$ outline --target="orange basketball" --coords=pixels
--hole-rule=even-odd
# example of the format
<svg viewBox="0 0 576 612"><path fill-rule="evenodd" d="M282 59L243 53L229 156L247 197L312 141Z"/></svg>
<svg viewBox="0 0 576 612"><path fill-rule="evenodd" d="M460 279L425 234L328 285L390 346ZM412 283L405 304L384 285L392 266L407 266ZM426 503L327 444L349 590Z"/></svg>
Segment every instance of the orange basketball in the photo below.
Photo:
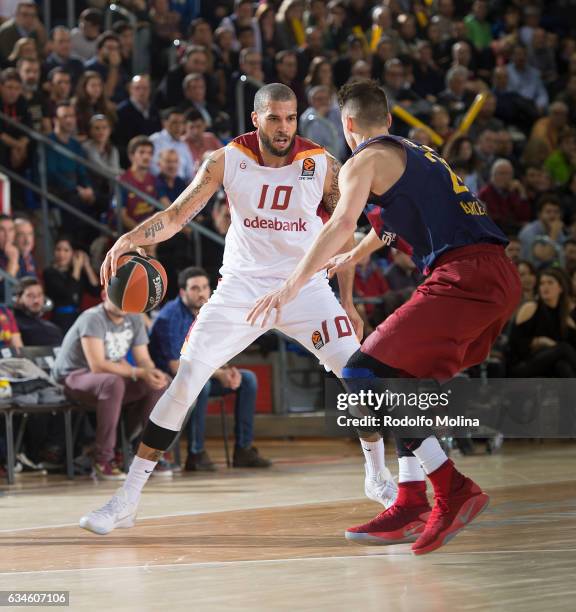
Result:
<svg viewBox="0 0 576 612"><path fill-rule="evenodd" d="M108 296L112 303L122 310L129 313L142 313L151 310L160 304L165 295L167 287L167 276L164 268L160 262L154 258L141 256L136 253L128 253L119 257L117 273L110 281L108 285Z"/></svg>

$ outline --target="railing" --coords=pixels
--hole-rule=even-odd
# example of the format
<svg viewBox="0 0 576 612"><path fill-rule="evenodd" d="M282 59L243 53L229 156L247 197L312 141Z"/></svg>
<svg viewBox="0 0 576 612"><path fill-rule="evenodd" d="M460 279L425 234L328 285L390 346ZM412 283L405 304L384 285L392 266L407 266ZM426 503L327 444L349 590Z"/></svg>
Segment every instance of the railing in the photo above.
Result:
<svg viewBox="0 0 576 612"><path fill-rule="evenodd" d="M11 179L36 193L40 196L45 227L49 227L49 202L109 235L114 235L113 231L106 225L99 223L49 192L48 187L48 178L46 168L46 147L51 149L85 167L95 174L109 181L113 185L116 199L118 226L118 233L121 233L121 189L134 193L157 210L164 210L162 204L155 198L133 186L119 179L115 173L74 153L59 143L17 122L6 114L0 112L0 118L6 123L19 130L37 144L40 185L38 186L11 170L0 166L1 171ZM192 228L195 251L196 264L201 266L201 256L200 239L201 235L219 244L224 245L224 239L218 234L193 221L188 224ZM52 251L50 241L49 232L44 232L45 236L44 246L46 261L51 259Z"/></svg>

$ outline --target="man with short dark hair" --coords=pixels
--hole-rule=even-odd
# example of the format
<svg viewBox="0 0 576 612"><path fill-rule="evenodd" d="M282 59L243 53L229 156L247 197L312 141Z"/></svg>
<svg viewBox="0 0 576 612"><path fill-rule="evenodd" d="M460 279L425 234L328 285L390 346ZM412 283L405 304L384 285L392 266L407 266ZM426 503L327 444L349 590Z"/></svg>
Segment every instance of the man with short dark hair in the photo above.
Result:
<svg viewBox="0 0 576 612"><path fill-rule="evenodd" d="M4 214L0 214L0 267L13 277L17 276L20 266L19 260L21 254L15 244L15 226L14 221L11 216Z"/></svg>
<svg viewBox="0 0 576 612"><path fill-rule="evenodd" d="M96 45L97 50L96 55L85 63L85 69L97 72L102 78L105 95L115 103L119 103L126 99L128 95L126 87L129 80L129 76L126 72L122 65L122 59L120 41L119 37L113 32L107 31L99 36Z"/></svg>
<svg viewBox="0 0 576 612"><path fill-rule="evenodd" d="M154 147L154 156L152 162L152 173L156 175L159 173L158 159L162 151L166 149L173 149L178 152L179 160L179 168L178 175L188 182L192 179L195 173L194 165L188 145L182 140L185 132L185 123L184 112L177 108L169 108L162 111L162 117L163 129L150 136L150 140Z"/></svg>
<svg viewBox="0 0 576 612"><path fill-rule="evenodd" d="M556 245L558 249L562 246L567 238L562 217L562 208L560 200L553 194L548 193L541 196L537 205L538 215L537 219L525 225L519 233L518 237L522 245L522 259L531 260L533 245L537 238L544 236L548 237L552 243Z"/></svg>
<svg viewBox="0 0 576 612"><path fill-rule="evenodd" d="M276 77L275 81L283 83L292 89L297 97L298 105L298 112L300 116L307 107L307 99L302 80L298 78L298 54L293 50L288 49L279 51L275 57L275 67Z"/></svg>
<svg viewBox="0 0 576 612"><path fill-rule="evenodd" d="M16 218L14 222L14 245L18 252L18 268L14 276L19 278L28 277L37 277L40 273L34 256L35 240L35 229L31 221L25 218Z"/></svg>
<svg viewBox="0 0 576 612"><path fill-rule="evenodd" d="M130 184L157 199L157 194L154 176L151 172L151 164L154 151L154 145L146 136L137 136L128 143L128 156L131 163L130 168L119 177L122 181ZM153 206L144 200L136 193L122 189L122 204L121 211L123 227L132 228L155 212Z"/></svg>
<svg viewBox="0 0 576 612"><path fill-rule="evenodd" d="M252 446L257 380L255 375L249 370L239 370L232 366L226 365L217 369L199 394L188 424L188 456L186 462L186 471L213 471L215 467L204 447L205 429L205 421L209 397L236 392L235 413L235 434L234 467L269 467L271 463L259 455L257 449ZM155 320L151 331L150 342L150 351L153 359L160 369L175 377L179 366L180 350L190 328L203 306L210 298L211 292L208 276L204 269L191 267L183 270L178 276L179 296L165 304Z"/></svg>
<svg viewBox="0 0 576 612"><path fill-rule="evenodd" d="M74 89L84 71L84 64L81 58L77 57L72 54L72 44L70 30L64 26L57 26L50 32L50 38L52 45L52 51L45 60L43 66L43 74L48 75L52 69L59 67L63 69L71 76L72 88Z"/></svg>
<svg viewBox="0 0 576 612"><path fill-rule="evenodd" d="M41 74L40 64L39 60L22 58L17 61L17 70L22 82L22 96L26 102L31 121L32 128L37 131L48 133L51 131L51 122L49 118L47 101L45 92L41 88L40 74Z"/></svg>
<svg viewBox="0 0 576 612"><path fill-rule="evenodd" d="M184 139L189 148L192 158L194 166L194 175L200 166L206 154L223 146L222 142L211 132L206 131L207 126L203 115L196 109L191 109L186 115L186 125Z"/></svg>
<svg viewBox="0 0 576 612"><path fill-rule="evenodd" d="M80 58L84 61L87 61L95 55L97 48L97 40L102 30L102 23L103 19L102 12L97 9L89 9L82 11L79 18L79 25L71 31L71 37L72 53Z"/></svg>
<svg viewBox="0 0 576 612"><path fill-rule="evenodd" d="M59 105L70 100L72 91L72 82L70 74L60 67L56 67L51 70L48 75L49 96L47 103L47 113L49 118L52 119L56 116L56 110Z"/></svg>
<svg viewBox="0 0 576 612"><path fill-rule="evenodd" d="M85 166L51 148L47 148L46 154L48 182L51 192L58 196L68 203L73 205L85 213L90 214L92 206L95 202L95 196ZM54 130L49 138L78 156L86 159L86 154L79 141L75 138L76 128L76 112L74 106L69 102L65 102L58 105L54 122ZM89 228L84 229L85 224L79 222L77 218L71 214L62 211L62 228L64 232L77 234L80 230L83 239L88 239Z"/></svg>
<svg viewBox="0 0 576 612"><path fill-rule="evenodd" d="M34 277L23 277L16 287L14 294L15 298L14 313L21 335L24 346L60 346L63 338L60 328L51 322L42 318L45 311L45 296L43 287L40 281Z"/></svg>

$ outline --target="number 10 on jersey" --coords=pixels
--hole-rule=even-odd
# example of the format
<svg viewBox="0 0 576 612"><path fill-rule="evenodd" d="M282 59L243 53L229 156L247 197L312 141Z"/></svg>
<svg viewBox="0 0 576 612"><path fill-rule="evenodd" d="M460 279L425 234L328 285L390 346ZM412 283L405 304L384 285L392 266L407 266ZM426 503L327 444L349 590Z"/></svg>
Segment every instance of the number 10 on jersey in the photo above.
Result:
<svg viewBox="0 0 576 612"><path fill-rule="evenodd" d="M272 210L285 210L288 208L293 188L292 186L280 186L276 186L272 198L272 204L268 207ZM265 209L268 197L268 193L270 186L266 184L263 184L259 202L257 209Z"/></svg>

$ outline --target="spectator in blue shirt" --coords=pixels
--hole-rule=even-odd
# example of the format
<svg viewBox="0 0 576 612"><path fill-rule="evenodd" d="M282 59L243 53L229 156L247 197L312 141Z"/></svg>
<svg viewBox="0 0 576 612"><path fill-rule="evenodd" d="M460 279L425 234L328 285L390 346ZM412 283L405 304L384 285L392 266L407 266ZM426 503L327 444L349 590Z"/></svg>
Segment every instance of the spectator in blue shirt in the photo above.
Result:
<svg viewBox="0 0 576 612"><path fill-rule="evenodd" d="M209 397L236 392L235 413L235 446L233 463L234 467L269 467L272 463L259 455L257 449L252 446L253 438L253 425L257 387L257 377L250 371L237 369L231 366L225 366L216 370L198 397L188 423L188 454L185 470L190 471L203 470L212 472L215 468L204 447L205 421ZM180 291L179 296L165 305L154 322L151 332L150 343L150 353L157 367L173 376L177 373L181 349L190 327L196 318L201 308L210 299L211 291L207 274L202 268L188 267L181 272L178 279Z"/></svg>
<svg viewBox="0 0 576 612"><path fill-rule="evenodd" d="M508 79L508 90L516 93L527 99L532 100L542 114L545 111L549 102L549 98L548 93L542 81L539 70L533 67L528 64L528 53L526 48L521 45L517 45L514 49L511 62L507 65Z"/></svg>
<svg viewBox="0 0 576 612"><path fill-rule="evenodd" d="M85 69L95 71L101 75L106 96L114 102L119 103L128 98L127 86L130 78L122 64L121 44L118 35L110 31L102 33L98 38L96 55L85 63Z"/></svg>
<svg viewBox="0 0 576 612"><path fill-rule="evenodd" d="M46 149L48 185L51 193L59 197L82 212L90 214L96 199L85 166L51 148ZM69 102L59 103L56 111L54 132L48 136L53 141L66 148L79 157L86 158L86 154L80 143L73 135L76 131L76 114L74 106ZM78 236L78 231L89 231L84 223L80 223L72 214L62 211L62 223L61 230L66 233L73 233L81 240L89 240L88 236Z"/></svg>

